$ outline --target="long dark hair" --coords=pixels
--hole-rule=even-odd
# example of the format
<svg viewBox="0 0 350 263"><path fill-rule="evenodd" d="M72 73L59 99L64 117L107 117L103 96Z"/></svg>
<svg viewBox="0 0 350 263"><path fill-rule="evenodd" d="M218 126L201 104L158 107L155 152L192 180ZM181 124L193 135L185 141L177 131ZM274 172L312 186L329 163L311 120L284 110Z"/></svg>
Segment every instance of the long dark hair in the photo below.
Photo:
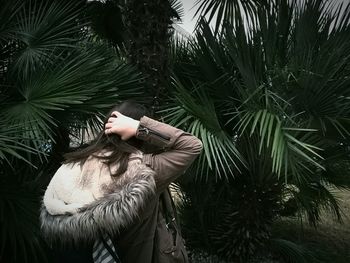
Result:
<svg viewBox="0 0 350 263"><path fill-rule="evenodd" d="M106 135L103 129L95 139L82 149L80 148L64 155L65 163L74 163L79 162L82 164L86 161L88 157L93 156L100 159L103 159L105 164L110 165L114 163L119 163L119 166L117 170L112 176L117 176L125 172L127 168L130 154L137 149L142 149L143 145L143 142L133 137L126 141L121 140L120 136L115 134ZM118 111L122 114L137 120L144 116L149 116L149 111L142 105L132 101L126 101L112 108L107 115L104 121L104 125L106 124L113 111ZM102 156L97 154L104 150L111 152L111 155Z"/></svg>

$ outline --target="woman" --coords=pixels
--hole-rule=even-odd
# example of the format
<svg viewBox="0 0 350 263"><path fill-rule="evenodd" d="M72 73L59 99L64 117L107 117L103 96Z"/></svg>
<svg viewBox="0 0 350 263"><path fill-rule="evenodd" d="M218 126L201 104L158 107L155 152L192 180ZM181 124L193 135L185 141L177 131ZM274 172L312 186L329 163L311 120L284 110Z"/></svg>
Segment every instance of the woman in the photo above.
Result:
<svg viewBox="0 0 350 263"><path fill-rule="evenodd" d="M65 164L57 171L45 192L41 217L43 233L53 240L59 239L79 246L84 243L88 248L93 245L94 249L91 253L97 254L99 246L118 256L123 263L188 262L186 251L175 219L175 215L168 189L169 184L181 175L200 153L202 146L201 142L196 137L169 125L157 121L145 116L147 111L143 106L129 102L125 102L113 109L105 123L105 131L100 133L96 140L83 150L66 155L67 159ZM142 152L144 142L158 147L162 151L148 155ZM108 247L107 241L111 240L114 245Z"/></svg>

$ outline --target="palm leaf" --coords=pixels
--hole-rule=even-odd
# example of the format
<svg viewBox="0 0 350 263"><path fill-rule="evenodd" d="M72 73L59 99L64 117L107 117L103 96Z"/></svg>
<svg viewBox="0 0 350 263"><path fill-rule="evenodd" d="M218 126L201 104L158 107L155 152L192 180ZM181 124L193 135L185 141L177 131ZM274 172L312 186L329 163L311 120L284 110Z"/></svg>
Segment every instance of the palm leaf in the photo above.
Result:
<svg viewBox="0 0 350 263"><path fill-rule="evenodd" d="M12 179L6 177L6 183L4 183L4 176L2 176L2 180L0 188L0 218L1 226L0 231L1 235L0 240L0 260L6 262L47 262L46 253L44 250L44 243L38 234L39 232L38 211L40 206L38 182L28 182L24 184ZM18 172L25 170L18 168Z"/></svg>
<svg viewBox="0 0 350 263"><path fill-rule="evenodd" d="M26 138L20 135L18 131L19 129L23 129L22 125L13 126L9 126L8 123L0 123L0 163L4 161L11 165L12 158L14 157L24 161L28 164L31 164L28 158L28 154L35 154L39 151L42 155L45 152L41 152L40 148L35 148L27 144L29 139L30 138Z"/></svg>
<svg viewBox="0 0 350 263"><path fill-rule="evenodd" d="M348 120L349 104L348 98L349 94L349 80L347 77L349 73L347 65L350 59L349 54L350 48L347 29L344 25L349 23L349 15L339 13L342 6L339 4L335 5L328 1L319 2L317 1L310 1L299 8L296 17L296 24L293 34L295 35L291 49L291 67L299 69L295 73L295 83L296 89L291 89L291 96L295 96L295 103L299 106L302 111L306 111L315 119L319 120L319 128L325 133L335 128L341 137L348 136L348 128L342 124ZM349 10L350 4L345 4L345 10ZM305 100L311 96L312 100Z"/></svg>
<svg viewBox="0 0 350 263"><path fill-rule="evenodd" d="M81 13L81 3L77 3L67 1L63 2L55 1L50 2L40 1L27 1L20 10L17 19L18 23L15 32L16 39L19 43L20 49L14 62L13 69L17 72L26 75L37 67L41 63L49 64L54 59L58 59L62 58L61 49L72 47L77 43L77 39L73 35L79 33L84 25L76 22Z"/></svg>
<svg viewBox="0 0 350 263"><path fill-rule="evenodd" d="M24 3L23 1L17 0L13 1L3 0L0 3L2 7L0 11L0 41L2 48L5 48L8 43L9 39L14 36L14 34L16 23L16 17L22 8Z"/></svg>
<svg viewBox="0 0 350 263"><path fill-rule="evenodd" d="M197 6L197 9L194 16L204 17L208 16L208 22L209 24L216 15L215 28L215 34L219 31L220 26L223 24L227 24L234 25L236 21L237 17L240 17L242 12L249 18L252 13L256 10L256 6L265 2L252 0L253 1L248 1L234 0L236 1L228 0L197 0L194 5Z"/></svg>
<svg viewBox="0 0 350 263"><path fill-rule="evenodd" d="M178 0L169 0L169 1L171 8L172 12L171 17L176 20L179 21L181 21L181 17L185 16L184 15L184 10L182 2Z"/></svg>
<svg viewBox="0 0 350 263"><path fill-rule="evenodd" d="M92 47L81 51L75 51L62 62L58 63L55 67L48 67L47 72L41 71L27 75L27 79L17 85L26 101L9 103L2 113L6 118L9 125L22 125L27 128L23 132L24 137L42 140L36 145L37 149L47 139L54 140L53 136L55 127L61 122L60 116L66 119L70 115L74 122L73 114L79 114L85 118L89 118L93 115L104 111L114 105L119 101L127 96L140 94L138 87L140 77L133 68L121 62L120 64L115 59L104 47ZM111 74L115 74L115 78L110 78ZM66 121L68 127L70 123Z"/></svg>
<svg viewBox="0 0 350 263"><path fill-rule="evenodd" d="M294 242L284 239L276 238L272 238L269 242L270 249L276 254L280 255L286 260L291 263L300 263L317 262L316 257L312 251L308 247L294 243Z"/></svg>
<svg viewBox="0 0 350 263"><path fill-rule="evenodd" d="M307 162L321 169L324 169L320 162L316 161L317 159L322 160L323 158L318 152L322 149L305 141L309 138L305 136L301 136L300 133L313 133L316 131L312 129L293 127L284 127L287 123L281 121L279 116L266 109L254 111L247 110L243 111L238 111L233 118L229 119L232 121L237 117L235 128L241 137L243 133L247 133L251 136L255 133L259 134L260 138L259 147L259 152L261 155L263 147L270 148L270 150L272 161L272 171L278 175L283 175L287 178L289 171L289 166L294 164L290 159L292 155L302 162Z"/></svg>
<svg viewBox="0 0 350 263"><path fill-rule="evenodd" d="M215 171L217 176L221 177L224 176L227 178L234 175L234 170L239 170L239 166L245 161L237 150L235 145L234 138L229 136L221 126L215 112L214 106L211 100L207 97L205 93L199 91L195 94L190 94L177 79L173 79L173 86L176 90L175 96L176 96L173 106L167 105L167 108L161 111L160 112L170 124L183 127L188 131L202 140L203 144L203 153L199 158L197 172L202 176L206 176L208 173L208 169ZM174 106L179 104L182 106Z"/></svg>
<svg viewBox="0 0 350 263"><path fill-rule="evenodd" d="M329 187L325 187L322 182L314 179L309 179L309 181L301 184L296 184L295 187L291 187L286 189L293 197L298 205L298 210L300 217L306 214L309 223L315 226L320 221L321 217L321 212L325 211L330 211L334 215L336 219L341 220L341 210L339 206L339 201L336 192Z"/></svg>

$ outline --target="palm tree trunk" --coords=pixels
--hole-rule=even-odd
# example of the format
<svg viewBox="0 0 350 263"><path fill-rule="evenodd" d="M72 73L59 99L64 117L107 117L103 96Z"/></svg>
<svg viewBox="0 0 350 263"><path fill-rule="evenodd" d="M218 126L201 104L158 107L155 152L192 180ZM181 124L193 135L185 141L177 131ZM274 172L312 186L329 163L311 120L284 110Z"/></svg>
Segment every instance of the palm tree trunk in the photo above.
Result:
<svg viewBox="0 0 350 263"><path fill-rule="evenodd" d="M150 96L147 100L146 104L151 104L153 111L157 108L161 99L163 98L164 90L169 81L169 62L168 49L170 33L169 32L169 27L172 23L171 18L171 6L168 0L129 0L125 10L127 33L128 31L128 41L127 46L130 62L138 67L138 68L144 75L146 80L145 85L145 91Z"/></svg>

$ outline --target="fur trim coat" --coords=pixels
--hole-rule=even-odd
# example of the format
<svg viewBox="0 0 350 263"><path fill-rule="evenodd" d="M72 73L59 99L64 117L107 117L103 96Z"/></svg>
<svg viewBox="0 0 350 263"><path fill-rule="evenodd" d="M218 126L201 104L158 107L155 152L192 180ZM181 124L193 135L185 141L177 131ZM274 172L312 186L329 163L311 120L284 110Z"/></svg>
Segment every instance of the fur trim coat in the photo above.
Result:
<svg viewBox="0 0 350 263"><path fill-rule="evenodd" d="M88 158L82 166L78 163L74 164L63 164L55 174L47 188L43 199L43 203L40 216L42 233L50 241L60 240L66 243L94 242L102 233L107 233L113 236L122 228L128 226L135 219L142 208L146 206L147 200L155 196L155 182L154 178L155 174L154 170L142 163L142 152L131 155L127 171L121 175L115 178L111 177L111 169L117 169L117 167L108 167L100 158L93 157Z"/></svg>

